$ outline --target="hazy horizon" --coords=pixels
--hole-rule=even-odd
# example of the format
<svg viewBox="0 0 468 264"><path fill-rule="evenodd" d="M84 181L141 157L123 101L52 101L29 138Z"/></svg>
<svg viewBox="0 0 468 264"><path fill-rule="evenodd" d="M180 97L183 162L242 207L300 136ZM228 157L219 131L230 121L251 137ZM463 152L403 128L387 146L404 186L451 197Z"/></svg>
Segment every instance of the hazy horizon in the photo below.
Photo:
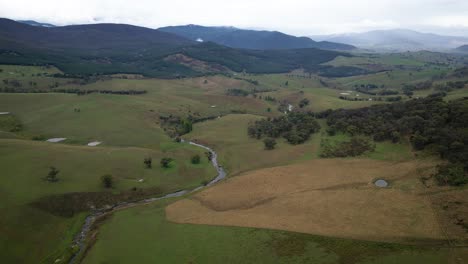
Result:
<svg viewBox="0 0 468 264"><path fill-rule="evenodd" d="M211 0L187 2L179 0L169 1L132 1L120 0L114 1L104 0L60 1L56 0L32 1L12 1L0 0L0 17L18 20L33 20L45 23L50 23L58 26L76 24L109 23L121 23L154 28L169 26L193 24L208 26L231 26L248 29L274 30L298 36L367 32L373 30L400 29L408 29L428 33L434 33L443 35L468 36L468 1L458 0L415 0L411 1L395 0L372 1L366 0L347 1L333 0L317 0L313 1L299 0L286 1L272 3L266 0L252 1L241 0L234 3L227 3Z"/></svg>

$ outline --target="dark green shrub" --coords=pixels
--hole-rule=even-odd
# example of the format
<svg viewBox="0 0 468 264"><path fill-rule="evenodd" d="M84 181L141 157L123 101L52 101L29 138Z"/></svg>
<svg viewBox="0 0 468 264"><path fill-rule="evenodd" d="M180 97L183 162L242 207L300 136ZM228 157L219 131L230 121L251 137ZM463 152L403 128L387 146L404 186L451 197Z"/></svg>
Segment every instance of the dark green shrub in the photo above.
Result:
<svg viewBox="0 0 468 264"><path fill-rule="evenodd" d="M113 186L114 181L112 175L105 175L101 177L101 181L104 187L107 188L112 188Z"/></svg>
<svg viewBox="0 0 468 264"><path fill-rule="evenodd" d="M275 147L277 143L275 139L271 138L266 138L263 140L264 144L266 150L273 150Z"/></svg>
<svg viewBox="0 0 468 264"><path fill-rule="evenodd" d="M436 179L439 185L443 185L458 186L468 183L468 177L465 172L462 164L452 164L442 165L438 166L438 170L435 176Z"/></svg>
<svg viewBox="0 0 468 264"><path fill-rule="evenodd" d="M191 159L191 163L194 164L200 164L201 160L201 159L200 155L196 154L198 155L194 155Z"/></svg>

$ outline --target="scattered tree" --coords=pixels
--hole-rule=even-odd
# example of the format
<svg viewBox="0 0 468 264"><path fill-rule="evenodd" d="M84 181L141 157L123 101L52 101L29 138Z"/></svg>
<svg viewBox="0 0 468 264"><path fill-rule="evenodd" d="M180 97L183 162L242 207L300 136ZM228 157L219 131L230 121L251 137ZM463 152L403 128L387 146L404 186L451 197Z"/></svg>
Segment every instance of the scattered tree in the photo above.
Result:
<svg viewBox="0 0 468 264"><path fill-rule="evenodd" d="M277 143L275 139L271 138L266 138L263 140L264 144L266 150L273 150L275 147Z"/></svg>
<svg viewBox="0 0 468 264"><path fill-rule="evenodd" d="M305 98L301 100L299 104L300 109L301 108L304 108L305 106L309 105L310 101L306 98Z"/></svg>
<svg viewBox="0 0 468 264"><path fill-rule="evenodd" d="M112 175L105 175L101 177L101 181L104 187L107 188L112 188L113 186L113 179Z"/></svg>
<svg viewBox="0 0 468 264"><path fill-rule="evenodd" d="M201 159L200 155L197 154L195 155L191 158L191 163L194 164L199 164L201 160Z"/></svg>
<svg viewBox="0 0 468 264"><path fill-rule="evenodd" d="M163 168L168 168L170 167L170 163L174 160L171 158L165 157L161 159L160 163Z"/></svg>
<svg viewBox="0 0 468 264"><path fill-rule="evenodd" d="M52 182L57 182L58 180L57 174L58 175L60 171L55 168L56 167L51 166L48 174L46 178L47 181Z"/></svg>
<svg viewBox="0 0 468 264"><path fill-rule="evenodd" d="M144 163L147 169L148 167L148 169L152 168L152 158L150 157L146 157L148 158L144 158Z"/></svg>

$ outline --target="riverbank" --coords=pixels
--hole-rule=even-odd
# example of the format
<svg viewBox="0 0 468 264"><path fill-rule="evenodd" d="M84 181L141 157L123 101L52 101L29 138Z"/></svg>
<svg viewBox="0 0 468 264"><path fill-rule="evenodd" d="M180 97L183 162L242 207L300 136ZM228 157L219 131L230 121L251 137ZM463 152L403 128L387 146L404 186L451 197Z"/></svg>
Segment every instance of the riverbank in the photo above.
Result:
<svg viewBox="0 0 468 264"><path fill-rule="evenodd" d="M186 143L206 150L211 153L211 163L217 172L217 176L205 185L203 185L191 190L182 190L164 195L164 196L145 199L140 201L128 202L123 202L104 208L94 210L87 216L81 229L74 239L72 247L74 253L71 257L69 263L79 263L79 262L89 248L88 247L87 240L90 233L93 229L95 224L106 216L117 211L141 205L148 204L153 202L170 198L174 198L198 191L208 186L210 186L222 180L226 177L226 173L222 167L218 163L218 155L214 150L204 145L189 141L182 140L181 143L184 144Z"/></svg>

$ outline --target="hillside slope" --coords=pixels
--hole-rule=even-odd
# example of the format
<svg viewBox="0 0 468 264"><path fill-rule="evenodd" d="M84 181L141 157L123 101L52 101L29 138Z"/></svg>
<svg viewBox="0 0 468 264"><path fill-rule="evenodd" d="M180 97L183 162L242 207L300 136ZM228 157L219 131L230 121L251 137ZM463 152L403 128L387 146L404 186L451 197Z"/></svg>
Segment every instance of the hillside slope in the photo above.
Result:
<svg viewBox="0 0 468 264"><path fill-rule="evenodd" d="M354 69L344 68L335 68L319 65L340 56L351 56L345 53L314 48L279 50L256 50L238 49L227 47L211 42L200 43L169 33L147 28L121 24L94 24L47 28L27 25L6 19L0 19L0 63L7 64L53 64L67 74L89 75L94 74L135 73L151 77L172 78L195 76L214 73L234 71L239 72L244 71L254 73L274 73L287 72L299 68L303 68L308 71L323 72L332 69L346 75L355 73Z"/></svg>
<svg viewBox="0 0 468 264"><path fill-rule="evenodd" d="M18 22L33 26L46 27L55 27L55 25L49 23L45 23L39 22L32 20L17 20L17 22Z"/></svg>
<svg viewBox="0 0 468 264"><path fill-rule="evenodd" d="M325 42L317 42L307 37L297 37L274 31L267 31L247 30L230 27L207 27L196 25L188 25L184 26L176 26L159 28L159 30L175 34L194 40L199 39L205 41L211 41L226 46L236 48L261 50L282 49L318 48L320 49L335 50L352 50L356 48L350 45L349 45L324 41Z"/></svg>
<svg viewBox="0 0 468 264"><path fill-rule="evenodd" d="M465 45L461 46L455 49L457 53L458 52L468 53L468 45Z"/></svg>

